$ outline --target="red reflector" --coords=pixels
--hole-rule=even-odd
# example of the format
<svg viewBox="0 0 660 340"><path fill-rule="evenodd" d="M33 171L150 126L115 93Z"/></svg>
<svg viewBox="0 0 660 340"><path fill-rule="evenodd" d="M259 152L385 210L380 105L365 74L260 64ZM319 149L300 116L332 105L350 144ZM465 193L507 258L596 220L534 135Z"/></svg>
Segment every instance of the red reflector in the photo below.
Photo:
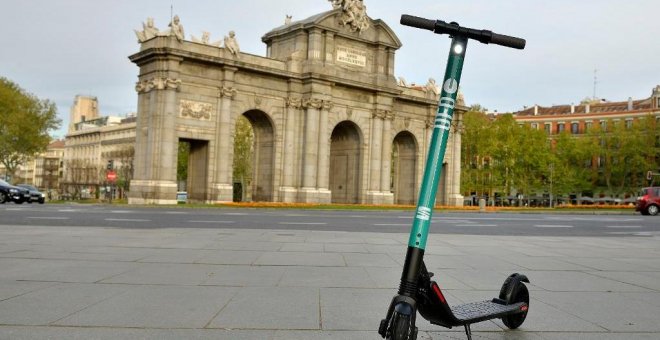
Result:
<svg viewBox="0 0 660 340"><path fill-rule="evenodd" d="M524 305L520 307L520 310L524 312L528 310L528 305Z"/></svg>
<svg viewBox="0 0 660 340"><path fill-rule="evenodd" d="M432 287L436 295L440 300L443 304L446 304L446 300L439 287L434 281L432 284Z"/></svg>

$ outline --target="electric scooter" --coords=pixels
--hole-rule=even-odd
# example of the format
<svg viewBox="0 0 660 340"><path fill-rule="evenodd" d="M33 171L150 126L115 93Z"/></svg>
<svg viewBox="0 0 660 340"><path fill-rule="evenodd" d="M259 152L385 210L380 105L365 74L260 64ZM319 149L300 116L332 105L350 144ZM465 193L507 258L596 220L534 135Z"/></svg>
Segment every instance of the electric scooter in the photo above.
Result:
<svg viewBox="0 0 660 340"><path fill-rule="evenodd" d="M430 30L438 34L448 34L452 39L448 61L445 74L420 193L410 236L398 294L393 299L388 309L386 318L381 321L378 334L389 340L416 340L418 329L415 325L417 312L425 319L433 324L449 328L464 325L467 337L471 340L470 324L492 319L500 318L508 328L514 329L522 325L527 315L529 306L529 293L524 283L530 283L525 275L516 273L507 278L502 286L498 297L490 300L454 306L449 305L437 283L431 280L433 273L428 272L423 260L440 174L453 117L467 43L470 38L486 44L490 43L523 50L527 41L519 38L497 34L487 30L480 30L463 27L454 22L449 23L439 20L431 20L403 14L400 21L403 25Z"/></svg>

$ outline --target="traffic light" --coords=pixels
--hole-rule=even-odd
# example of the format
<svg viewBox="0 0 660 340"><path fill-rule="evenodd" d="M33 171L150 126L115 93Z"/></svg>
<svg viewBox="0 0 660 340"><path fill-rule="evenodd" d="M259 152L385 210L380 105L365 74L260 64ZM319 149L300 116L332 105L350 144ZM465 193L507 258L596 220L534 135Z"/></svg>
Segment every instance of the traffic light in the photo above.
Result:
<svg viewBox="0 0 660 340"><path fill-rule="evenodd" d="M107 170L112 170L114 166L114 161L112 160L108 160L107 165Z"/></svg>

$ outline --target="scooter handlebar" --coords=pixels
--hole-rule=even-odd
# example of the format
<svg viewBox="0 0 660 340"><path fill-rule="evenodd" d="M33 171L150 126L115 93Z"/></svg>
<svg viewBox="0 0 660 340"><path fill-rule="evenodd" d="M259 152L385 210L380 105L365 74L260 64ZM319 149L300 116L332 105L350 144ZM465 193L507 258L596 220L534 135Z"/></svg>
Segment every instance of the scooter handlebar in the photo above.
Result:
<svg viewBox="0 0 660 340"><path fill-rule="evenodd" d="M436 20L432 20L419 17L405 14L401 16L400 24L404 25L434 31L435 29Z"/></svg>
<svg viewBox="0 0 660 340"><path fill-rule="evenodd" d="M512 48L519 49L524 49L526 44L526 40L519 38L500 34L492 33L492 37L490 43Z"/></svg>
<svg viewBox="0 0 660 340"><path fill-rule="evenodd" d="M507 47L519 49L524 49L526 43L525 39L494 33L488 30L481 30L463 27L453 22L449 24L440 20L432 20L404 14L401 17L400 23L403 25L430 30L438 34L448 34L454 36L464 36L470 39L474 39L486 44L491 43Z"/></svg>

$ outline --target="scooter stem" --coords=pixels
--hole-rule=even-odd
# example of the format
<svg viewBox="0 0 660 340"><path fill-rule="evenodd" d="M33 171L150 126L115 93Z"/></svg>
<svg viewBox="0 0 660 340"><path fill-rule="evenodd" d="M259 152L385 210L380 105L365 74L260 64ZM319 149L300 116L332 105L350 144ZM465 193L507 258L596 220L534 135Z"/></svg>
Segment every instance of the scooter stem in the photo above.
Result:
<svg viewBox="0 0 660 340"><path fill-rule="evenodd" d="M404 268L401 279L399 294L411 297L415 296L417 289L417 283L427 242L429 230L437 193L447 142L451 129L454 110L458 92L468 38L463 36L453 36L446 69L441 91L438 108L435 118L432 135L416 211L409 239L408 248Z"/></svg>

